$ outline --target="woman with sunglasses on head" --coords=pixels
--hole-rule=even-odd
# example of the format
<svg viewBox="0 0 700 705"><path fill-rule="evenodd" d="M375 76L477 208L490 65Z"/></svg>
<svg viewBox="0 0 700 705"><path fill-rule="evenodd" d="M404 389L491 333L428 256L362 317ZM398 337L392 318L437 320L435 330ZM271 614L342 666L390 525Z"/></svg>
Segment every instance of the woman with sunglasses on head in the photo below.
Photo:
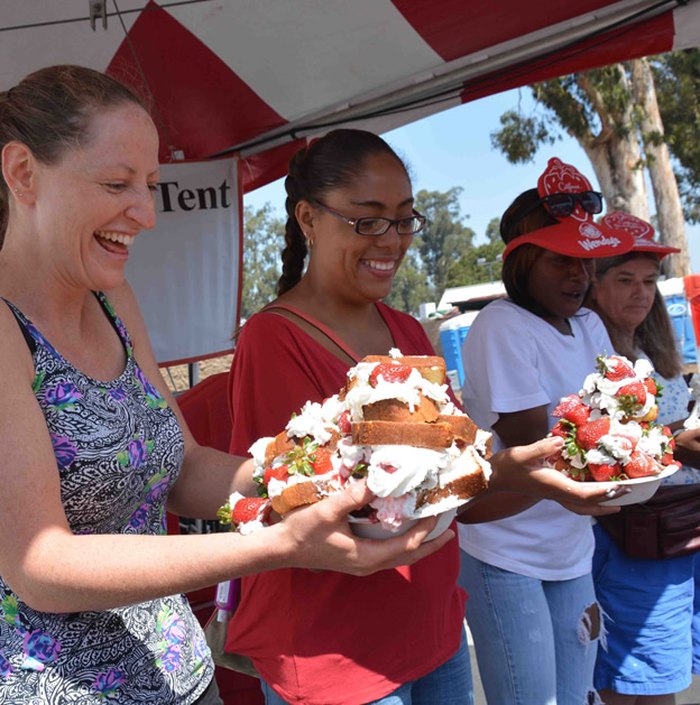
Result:
<svg viewBox="0 0 700 705"><path fill-rule="evenodd" d="M595 356L613 351L610 341L599 316L581 307L593 277L593 257L627 251L631 245L631 236L597 228L592 217L602 209L601 197L576 169L553 158L538 181L538 188L523 192L506 210L501 221L501 236L506 244L502 277L509 298L490 303L476 318L462 347L466 377L462 393L464 409L480 427L494 431L494 449L529 443L547 434L555 420L551 415L561 397L578 391L586 375L595 370ZM459 527L462 564L460 582L471 598L467 618L474 640L482 682L488 702L500 705L582 705L588 702L602 617L595 597L591 575L593 536L590 519L547 500L532 504L518 515L494 522Z"/></svg>
<svg viewBox="0 0 700 705"><path fill-rule="evenodd" d="M594 681L606 705L673 705L677 693L690 686L692 678L692 631L695 554L660 560L630 558L606 530L620 528L628 508L623 506L622 513L610 518L614 526L602 521L594 527L596 546L593 563L593 574L597 595L608 618L607 650L599 650ZM697 485L700 496L700 430L683 430L683 422L688 413L689 389L682 375L682 364L676 346L671 322L657 284L660 273L660 259L678 249L657 244L651 224L624 213L611 213L603 219L636 234L634 249L626 254L597 261L595 279L586 303L601 316L611 337L615 351L633 361L644 357L653 364L662 392L658 397L658 423L668 425L676 436L675 458L687 464L662 482L662 486L685 484Z"/></svg>
<svg viewBox="0 0 700 705"><path fill-rule="evenodd" d="M386 354L394 346L407 355L435 354L421 326L414 318L382 304L414 234L423 227L424 218L414 210L411 183L404 164L382 139L366 131L341 129L328 133L292 158L286 182L288 216L278 299L246 322L238 340L231 377L233 421L232 453L246 452L259 437L275 435L307 400L319 401L336 393L345 383L347 370L366 354ZM291 702L309 705L466 705L472 698L469 659L463 627L464 595L457 585L459 554L455 539L430 557L409 568L399 568L360 580L347 579L339 574L288 570L244 578L241 602L229 626L227 650L250 657L260 674L268 705ZM494 477L511 477L526 485L533 460L553 451L552 439L493 459ZM555 481L540 492L552 491L561 474L552 471ZM572 491L562 479L561 497Z"/></svg>

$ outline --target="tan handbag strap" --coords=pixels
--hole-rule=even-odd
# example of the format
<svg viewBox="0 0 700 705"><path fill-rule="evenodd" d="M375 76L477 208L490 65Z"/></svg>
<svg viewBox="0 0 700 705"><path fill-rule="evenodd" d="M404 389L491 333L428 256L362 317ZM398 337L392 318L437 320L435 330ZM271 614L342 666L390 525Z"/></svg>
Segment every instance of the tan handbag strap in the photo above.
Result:
<svg viewBox="0 0 700 705"><path fill-rule="evenodd" d="M273 304L261 310L281 316L292 322L337 358L349 365L355 365L360 359L358 355L338 336L329 328L309 315L295 308L285 304Z"/></svg>

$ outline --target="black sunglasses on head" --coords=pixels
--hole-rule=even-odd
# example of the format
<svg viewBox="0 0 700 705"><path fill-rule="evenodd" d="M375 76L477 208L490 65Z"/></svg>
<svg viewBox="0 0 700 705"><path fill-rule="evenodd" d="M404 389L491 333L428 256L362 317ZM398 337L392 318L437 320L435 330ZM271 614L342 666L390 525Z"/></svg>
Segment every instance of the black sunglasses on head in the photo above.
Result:
<svg viewBox="0 0 700 705"><path fill-rule="evenodd" d="M570 216L579 204L585 212L594 215L602 212L603 202L602 193L593 191L585 191L577 193L555 193L540 198L535 201L521 213L516 216L511 227L518 223L542 204L546 209L554 218L561 219ZM503 223L501 223L501 233L503 236Z"/></svg>
<svg viewBox="0 0 700 705"><path fill-rule="evenodd" d="M601 193L593 191L585 191L578 193L556 193L543 197L538 200L537 205L543 204L554 217L559 218L570 216L575 209L577 204L581 206L583 210L590 214L599 214L602 210L603 202Z"/></svg>

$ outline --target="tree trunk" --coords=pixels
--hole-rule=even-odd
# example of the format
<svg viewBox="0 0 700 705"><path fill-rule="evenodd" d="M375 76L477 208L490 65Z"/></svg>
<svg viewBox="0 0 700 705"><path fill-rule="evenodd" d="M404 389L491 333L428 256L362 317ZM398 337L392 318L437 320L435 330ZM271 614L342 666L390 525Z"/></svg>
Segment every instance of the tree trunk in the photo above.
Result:
<svg viewBox="0 0 700 705"><path fill-rule="evenodd" d="M613 112L609 107L609 103L597 88L591 75L584 73L578 74L578 84L588 97L591 104L598 114L602 127L599 134L579 141L591 162L605 199L608 211L624 211L649 221L648 201L642 167L642 154L632 119L633 104L631 100L620 110ZM624 91L630 92L630 87L623 67L619 65L619 80Z"/></svg>
<svg viewBox="0 0 700 705"><path fill-rule="evenodd" d="M646 59L637 59L630 62L633 93L636 103L641 109L640 127L643 138L647 165L656 207L660 241L667 245L680 248L682 252L667 256L663 263L664 273L671 277L680 277L690 274L690 262L682 206L675 176L672 167L668 146L663 140L664 130L658 106L654 82L651 70Z"/></svg>

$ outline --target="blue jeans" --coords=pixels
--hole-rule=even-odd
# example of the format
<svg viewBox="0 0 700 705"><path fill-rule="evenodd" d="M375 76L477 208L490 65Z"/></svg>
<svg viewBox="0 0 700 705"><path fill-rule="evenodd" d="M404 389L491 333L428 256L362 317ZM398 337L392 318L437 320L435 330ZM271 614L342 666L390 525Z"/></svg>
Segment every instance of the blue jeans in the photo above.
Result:
<svg viewBox="0 0 700 705"><path fill-rule="evenodd" d="M473 695L470 659L465 635L463 635L459 649L447 662L422 678L404 684L390 694L366 705L473 705ZM285 701L273 691L267 683L261 680L261 687L265 697L265 705L288 705Z"/></svg>
<svg viewBox="0 0 700 705"><path fill-rule="evenodd" d="M587 609L596 603L591 574L576 579L560 581L543 581L504 570L478 560L461 551L460 585L468 592L467 619L474 641L479 669L487 702L500 705L586 705L591 690L597 649L598 625L593 627L594 639L590 639L591 627L586 623Z"/></svg>

